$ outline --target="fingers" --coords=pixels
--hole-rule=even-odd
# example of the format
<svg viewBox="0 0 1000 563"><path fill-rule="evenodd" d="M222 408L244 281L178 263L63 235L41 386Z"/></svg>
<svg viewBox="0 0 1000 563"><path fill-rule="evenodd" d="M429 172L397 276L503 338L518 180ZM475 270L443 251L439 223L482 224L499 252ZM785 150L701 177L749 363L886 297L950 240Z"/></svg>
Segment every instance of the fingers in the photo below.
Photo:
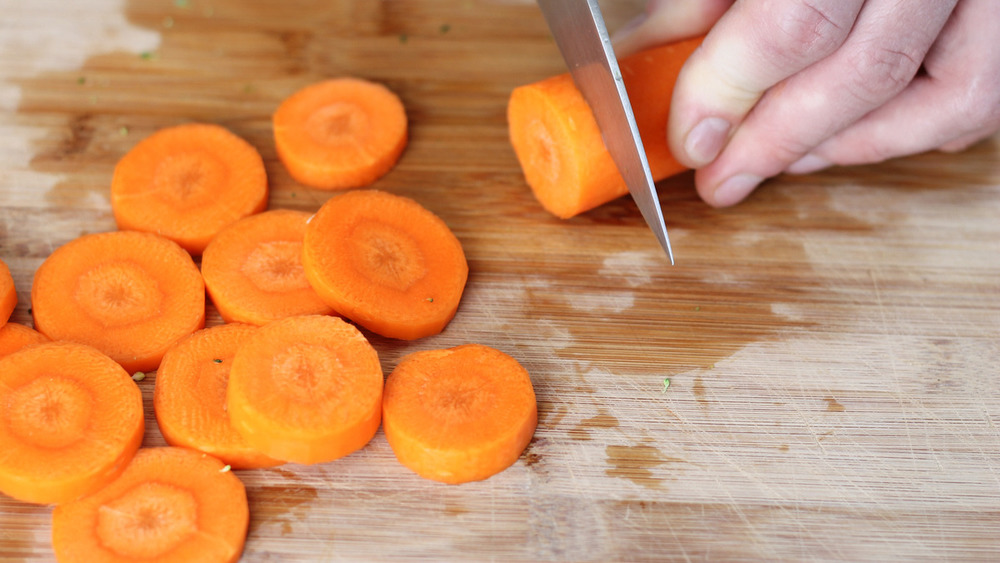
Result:
<svg viewBox="0 0 1000 563"><path fill-rule="evenodd" d="M808 173L833 164L848 165L872 163L935 149L951 152L960 150L1000 130L1000 50L978 47L994 44L995 22L1000 21L1000 4L994 0L962 0L957 5L951 17L924 61L925 75L918 78L898 96L825 142L787 169L792 173Z"/></svg>
<svg viewBox="0 0 1000 563"><path fill-rule="evenodd" d="M668 139L672 152L685 165L696 168L704 166L714 159L766 90L833 53L848 36L865 0L741 0L723 15L708 34L701 48L691 56L681 73L673 94Z"/></svg>
<svg viewBox="0 0 1000 563"><path fill-rule="evenodd" d="M799 170L823 165L816 161L799 162L823 142L895 97L911 83L928 51L948 19L957 0L911 0L907 2L892 0L868 0L860 11L847 39L830 55L782 81L779 85L768 90L741 123L718 158L696 172L696 182L699 193L708 203L717 206L731 205L743 199L764 179L778 174L797 161Z"/></svg>
<svg viewBox="0 0 1000 563"><path fill-rule="evenodd" d="M644 49L704 34L734 2L734 0L648 0L644 13L616 32L612 38L616 55L622 57Z"/></svg>

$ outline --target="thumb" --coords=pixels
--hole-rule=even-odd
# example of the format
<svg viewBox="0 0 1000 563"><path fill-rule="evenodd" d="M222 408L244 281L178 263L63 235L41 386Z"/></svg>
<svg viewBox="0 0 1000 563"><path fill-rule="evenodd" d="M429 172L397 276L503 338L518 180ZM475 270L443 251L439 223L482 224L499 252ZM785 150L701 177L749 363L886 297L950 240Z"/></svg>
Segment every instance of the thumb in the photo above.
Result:
<svg viewBox="0 0 1000 563"><path fill-rule="evenodd" d="M612 39L616 55L622 57L644 49L704 34L734 2L734 0L648 0L644 13L640 15L613 34Z"/></svg>

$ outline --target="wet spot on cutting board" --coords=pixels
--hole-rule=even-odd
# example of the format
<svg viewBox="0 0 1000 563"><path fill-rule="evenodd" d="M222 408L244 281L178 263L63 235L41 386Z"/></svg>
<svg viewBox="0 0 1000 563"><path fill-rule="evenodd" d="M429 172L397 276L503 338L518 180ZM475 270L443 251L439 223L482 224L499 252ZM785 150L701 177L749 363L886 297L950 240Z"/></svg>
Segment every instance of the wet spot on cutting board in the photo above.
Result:
<svg viewBox="0 0 1000 563"><path fill-rule="evenodd" d="M248 487L247 493L250 512L249 534L252 534L264 524L280 524L283 535L291 531L295 522L307 518L312 503L319 497L317 491L314 487L292 485Z"/></svg>
<svg viewBox="0 0 1000 563"><path fill-rule="evenodd" d="M669 463L681 463L685 461L677 458L666 457L659 449L651 445L643 444L635 445L609 445L605 448L606 460L609 466L605 471L606 475L629 480L636 484L649 488L660 488L665 478L654 475L654 469Z"/></svg>
<svg viewBox="0 0 1000 563"><path fill-rule="evenodd" d="M708 408L708 402L704 395L706 395L704 383L702 377L696 377L694 381L693 387L693 391L694 395L700 406Z"/></svg>
<svg viewBox="0 0 1000 563"><path fill-rule="evenodd" d="M847 409L833 397L827 397L823 400L825 400L827 404L826 410L829 412L843 412Z"/></svg>
<svg viewBox="0 0 1000 563"><path fill-rule="evenodd" d="M570 438L576 440L591 440L593 430L611 429L619 427L619 420L605 409L598 409L598 414L582 420L573 428L568 433Z"/></svg>

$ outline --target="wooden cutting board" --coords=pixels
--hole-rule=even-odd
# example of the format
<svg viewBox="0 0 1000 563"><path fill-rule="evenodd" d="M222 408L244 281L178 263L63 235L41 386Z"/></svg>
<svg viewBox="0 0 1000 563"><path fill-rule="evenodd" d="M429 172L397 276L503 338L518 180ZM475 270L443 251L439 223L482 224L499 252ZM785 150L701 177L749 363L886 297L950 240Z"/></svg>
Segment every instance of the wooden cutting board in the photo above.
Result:
<svg viewBox="0 0 1000 563"><path fill-rule="evenodd" d="M409 115L412 139L401 161L376 187L416 199L447 221L465 246L472 274L455 321L439 336L408 343L371 336L387 373L407 352L478 342L506 351L529 368L537 392L541 423L529 448L512 468L484 482L452 487L420 479L397 463L381 432L365 449L333 463L237 472L248 488L251 520L244 561L421 559L528 560L997 560L1000 554L1000 155L996 138L956 155L928 154L870 166L771 180L743 205L713 211L697 199L689 173L658 184L677 259L670 268L632 202L624 198L567 222L550 217L532 200L507 140L505 106L511 88L563 71L564 66L533 2L509 0L82 0L0 1L0 256L10 265L21 299L12 320L28 324L32 273L53 249L84 233L113 230L107 189L115 162L140 139L162 127L195 120L222 124L253 143L265 158L272 190L270 207L314 210L331 195L297 185L276 159L268 116L283 97L302 86L329 76L356 75L383 82L401 95ZM0 560L50 560L50 510L0 497ZM606 16L613 29L637 13L642 2L608 2ZM162 445L150 402L155 376L139 383L147 400L147 445Z"/></svg>

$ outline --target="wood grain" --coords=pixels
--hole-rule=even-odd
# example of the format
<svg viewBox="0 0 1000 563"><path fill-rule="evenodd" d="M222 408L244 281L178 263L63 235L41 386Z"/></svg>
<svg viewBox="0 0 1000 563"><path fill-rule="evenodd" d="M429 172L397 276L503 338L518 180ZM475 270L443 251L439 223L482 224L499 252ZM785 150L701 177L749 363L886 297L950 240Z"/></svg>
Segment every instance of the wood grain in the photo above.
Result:
<svg viewBox="0 0 1000 563"><path fill-rule="evenodd" d="M412 140L399 164L376 187L415 198L447 221L465 246L471 270L467 293L454 321L442 335L410 343L372 337L386 371L410 351L479 342L516 356L531 372L539 399L540 423L533 442L516 465L485 482L450 487L419 479L396 462L381 432L364 450L333 463L238 472L248 487L252 519L244 561L382 560L997 560L1000 554L1000 152L995 138L956 155L926 154L877 165L771 180L744 204L713 211L697 199L688 173L658 184L677 259L670 268L631 201L621 199L568 222L551 218L532 200L507 141L505 107L512 87L564 70L534 3L496 0L210 0L90 0L74 2L0 2L0 256L11 268L21 299L12 320L28 324L32 273L53 249L80 234L114 229L107 192L114 163L137 141L160 127L197 120L223 124L255 145L264 156L272 189L270 206L314 211L329 195L293 182L276 159L268 117L284 96L315 79L348 74L382 81L401 95L409 113ZM0 560L50 561L49 510L0 498ZM153 375L140 383L147 404L147 445L163 444L152 414ZM637 13L642 2L609 2L605 10L613 28Z"/></svg>

